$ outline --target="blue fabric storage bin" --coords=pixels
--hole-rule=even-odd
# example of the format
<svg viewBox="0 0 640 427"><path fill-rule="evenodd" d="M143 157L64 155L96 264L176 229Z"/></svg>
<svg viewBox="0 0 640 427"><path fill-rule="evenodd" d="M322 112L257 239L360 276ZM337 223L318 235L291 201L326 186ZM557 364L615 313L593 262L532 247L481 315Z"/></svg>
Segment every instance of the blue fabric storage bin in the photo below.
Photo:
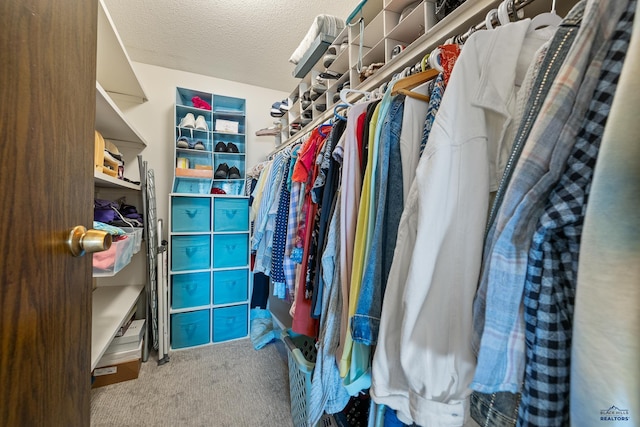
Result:
<svg viewBox="0 0 640 427"><path fill-rule="evenodd" d="M210 339L210 319L209 310L201 310L197 311L171 314L171 347L175 349L205 344L209 343Z"/></svg>
<svg viewBox="0 0 640 427"><path fill-rule="evenodd" d="M195 273L172 275L171 300L171 307L176 309L199 306L208 305L210 301L210 273L206 272Z"/></svg>
<svg viewBox="0 0 640 427"><path fill-rule="evenodd" d="M248 296L248 269L237 270L217 271L213 273L213 304L225 304L237 302L243 302L247 300Z"/></svg>
<svg viewBox="0 0 640 427"><path fill-rule="evenodd" d="M193 236L172 236L171 257L171 270L176 271L206 269L210 268L211 252L210 235L195 235Z"/></svg>
<svg viewBox="0 0 640 427"><path fill-rule="evenodd" d="M214 199L214 231L247 231L249 228L249 215L248 198L224 198L220 197Z"/></svg>
<svg viewBox="0 0 640 427"><path fill-rule="evenodd" d="M237 306L226 307L213 309L213 342L219 342L247 336L248 332L248 310L247 305L241 305Z"/></svg>
<svg viewBox="0 0 640 427"><path fill-rule="evenodd" d="M248 265L248 234L224 234L222 235L214 235L213 239L214 253L213 262L214 268L239 267Z"/></svg>
<svg viewBox="0 0 640 427"><path fill-rule="evenodd" d="M211 208L210 203L211 199L208 197L172 197L172 231L177 232L207 232L211 230Z"/></svg>

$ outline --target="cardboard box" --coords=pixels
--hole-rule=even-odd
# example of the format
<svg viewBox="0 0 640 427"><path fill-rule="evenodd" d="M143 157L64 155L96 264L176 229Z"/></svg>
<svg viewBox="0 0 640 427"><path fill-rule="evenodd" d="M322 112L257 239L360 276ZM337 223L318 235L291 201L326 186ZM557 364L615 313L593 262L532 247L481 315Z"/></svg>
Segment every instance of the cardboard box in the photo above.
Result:
<svg viewBox="0 0 640 427"><path fill-rule="evenodd" d="M138 377L141 365L141 359L135 360L101 368L96 368L92 373L93 381L92 388L95 388L113 384L130 380L137 379Z"/></svg>

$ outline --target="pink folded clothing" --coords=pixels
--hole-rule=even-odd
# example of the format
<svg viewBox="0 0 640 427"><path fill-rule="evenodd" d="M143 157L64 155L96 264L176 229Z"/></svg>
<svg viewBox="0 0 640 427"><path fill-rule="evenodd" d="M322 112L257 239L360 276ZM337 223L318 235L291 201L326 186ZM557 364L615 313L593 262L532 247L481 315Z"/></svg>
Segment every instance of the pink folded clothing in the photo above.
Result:
<svg viewBox="0 0 640 427"><path fill-rule="evenodd" d="M124 235L125 236L112 236L113 240L113 243L109 249L105 251L97 252L93 253L93 267L97 269L104 270L109 270L113 267L116 257L116 252L117 242L128 239L128 236Z"/></svg>
<svg viewBox="0 0 640 427"><path fill-rule="evenodd" d="M197 96L194 96L192 99L193 107L201 109L210 110L212 109L211 105Z"/></svg>

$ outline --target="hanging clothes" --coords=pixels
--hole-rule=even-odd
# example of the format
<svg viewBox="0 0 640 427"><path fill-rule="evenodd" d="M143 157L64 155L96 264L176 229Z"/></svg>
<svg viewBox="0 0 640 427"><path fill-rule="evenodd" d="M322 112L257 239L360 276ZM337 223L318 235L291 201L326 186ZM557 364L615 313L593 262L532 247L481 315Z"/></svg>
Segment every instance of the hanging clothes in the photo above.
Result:
<svg viewBox="0 0 640 427"><path fill-rule="evenodd" d="M382 301L392 260L403 203L402 193L396 190L402 185L402 165L400 161L400 137L405 99L405 95L398 95L391 102L388 114L382 124L380 143L378 147L378 153L372 153L378 156L377 186L371 190L376 196L376 207L371 220L374 224L369 253L365 261L361 287L354 314L351 318L352 337L355 342L370 346L376 345ZM370 368L370 363L367 363L367 372Z"/></svg>
<svg viewBox="0 0 640 427"><path fill-rule="evenodd" d="M573 313L583 221L595 165L603 133L630 40L637 0L631 0L616 27L607 53L602 64L600 77L582 125L566 164L564 172L548 197L544 211L538 222L529 251L523 297L526 347L525 375L518 421L518 426L535 426L542 425L569 426L570 362L572 339Z"/></svg>
<svg viewBox="0 0 640 427"><path fill-rule="evenodd" d="M524 326L522 296L527 264L527 256L534 228L544 206L543 201L561 174L580 127L599 77L602 63L617 22L629 1L611 3L599 0L587 1L583 23L533 126L506 192L495 221L493 243L487 241L480 288L486 287L486 312L478 359L478 366L471 388L486 393L500 391L519 392L524 374Z"/></svg>
<svg viewBox="0 0 640 427"><path fill-rule="evenodd" d="M491 240L493 219L501 201L526 139L562 63L572 46L583 18L586 0L582 0L575 5L560 24L551 40L540 48L525 77L521 89L526 95L518 98L514 126L517 130L511 154L494 200L488 224L489 228L485 243ZM471 416L481 425L489 425L499 427L512 427L516 425L520 398L519 394L508 392L496 392L489 394L473 391L471 398L472 405ZM479 287L474 302L474 337L472 343L475 353L478 354L484 321L484 307L486 287Z"/></svg>
<svg viewBox="0 0 640 427"><path fill-rule="evenodd" d="M297 239L298 249L301 249L301 260L299 272L296 276L295 305L295 310L293 314L292 330L296 333L312 337L317 337L317 319L311 318L311 299L307 292L307 284L311 239L316 211L316 207L311 198L311 186L316 177L317 171L315 160L326 138L322 136L316 127L312 132L309 138L300 149L294 170L293 181L304 185L304 191L301 195L303 217L298 226Z"/></svg>
<svg viewBox="0 0 640 427"><path fill-rule="evenodd" d="M423 132L423 123L427 113L429 103L419 99L408 97L404 101L403 115L400 138L400 145L402 177L403 205L406 202L411 184L415 176L415 172L420 156L420 146L421 136ZM432 82L426 82L411 90L414 92L423 95L429 95Z"/></svg>
<svg viewBox="0 0 640 427"><path fill-rule="evenodd" d="M603 136L585 216L579 263L571 360L571 387L570 410L572 426L589 426L597 423L618 426L637 424L640 407L640 366L637 361L640 350L640 285L640 215L640 147L638 140L640 129L637 113L640 108L640 55L640 26L638 20L640 5L636 5L636 20L626 58Z"/></svg>
<svg viewBox="0 0 640 427"><path fill-rule="evenodd" d="M333 154L344 133L346 126L346 121L340 120L334 124L329 137L330 141L327 145L326 155L323 159L321 170L326 170L321 194L322 198L321 204L323 207L319 222L319 232L318 248L321 254L324 252L328 233L329 220L332 213L331 209L324 209L324 207L331 207L333 203L339 185L340 171L340 165L339 161ZM321 283L322 274L317 274L315 283L313 287L315 291L312 299L313 309L312 313L313 317L319 318L321 314L324 288ZM321 271L322 267L322 256L317 258L317 263L316 267L317 271ZM314 192L320 186L314 186Z"/></svg>
<svg viewBox="0 0 640 427"><path fill-rule="evenodd" d="M340 277L342 300L340 328L340 339L336 354L339 361L344 351L346 332L348 320L349 285L351 278L351 270L353 262L353 251L355 238L357 215L360 202L360 195L362 186L361 163L359 153L359 147L358 136L356 132L359 117L367 111L368 103L357 104L350 108L345 133L346 137L342 147L337 148L338 153L342 153L341 183L340 238Z"/></svg>
<svg viewBox="0 0 640 427"><path fill-rule="evenodd" d="M471 307L480 269L483 235L489 204L489 193L496 190L511 146L503 138L511 122L517 92L516 77L519 62L529 64L535 52L553 33L528 33L529 20L524 20L489 31L476 32L469 38L454 68L426 147L418 167L400 223L396 250L383 303L378 346L374 355L371 394L375 402L396 409L402 422L415 422L420 425L463 425L469 421L469 387L475 368L475 356L471 349Z"/></svg>

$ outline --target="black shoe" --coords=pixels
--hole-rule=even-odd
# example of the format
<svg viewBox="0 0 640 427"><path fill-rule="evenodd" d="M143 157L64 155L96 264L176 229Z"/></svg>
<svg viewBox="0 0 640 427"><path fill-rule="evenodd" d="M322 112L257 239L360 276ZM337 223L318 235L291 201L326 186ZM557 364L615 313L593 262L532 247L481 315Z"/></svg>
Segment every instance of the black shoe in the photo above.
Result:
<svg viewBox="0 0 640 427"><path fill-rule="evenodd" d="M217 168L215 172L214 177L216 179L226 179L228 176L229 172L229 168L227 164L225 163L221 163Z"/></svg>
<svg viewBox="0 0 640 427"><path fill-rule="evenodd" d="M228 169L228 178L231 179L240 179L241 177L239 170L237 167L234 166Z"/></svg>
<svg viewBox="0 0 640 427"><path fill-rule="evenodd" d="M215 152L225 152L227 151L227 147L224 142L221 141L217 143L215 147Z"/></svg>
<svg viewBox="0 0 640 427"><path fill-rule="evenodd" d="M233 153L239 153L239 150L237 146L231 142L227 143L226 152Z"/></svg>

